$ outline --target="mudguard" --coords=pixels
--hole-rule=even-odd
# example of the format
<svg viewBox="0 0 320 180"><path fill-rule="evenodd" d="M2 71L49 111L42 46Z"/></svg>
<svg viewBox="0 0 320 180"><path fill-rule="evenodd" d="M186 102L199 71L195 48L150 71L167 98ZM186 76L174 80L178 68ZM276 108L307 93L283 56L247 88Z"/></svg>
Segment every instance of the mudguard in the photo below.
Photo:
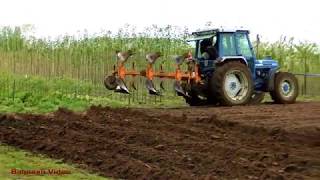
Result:
<svg viewBox="0 0 320 180"><path fill-rule="evenodd" d="M269 71L269 75L268 78L269 76L267 87L267 91L269 91L269 92L274 90L274 87L275 75L279 70L281 68L277 67L275 68L274 68Z"/></svg>
<svg viewBox="0 0 320 180"><path fill-rule="evenodd" d="M248 63L245 57L243 56L222 56L224 57L220 57L214 62L217 64L232 60L241 60L239 61L247 65L248 67Z"/></svg>

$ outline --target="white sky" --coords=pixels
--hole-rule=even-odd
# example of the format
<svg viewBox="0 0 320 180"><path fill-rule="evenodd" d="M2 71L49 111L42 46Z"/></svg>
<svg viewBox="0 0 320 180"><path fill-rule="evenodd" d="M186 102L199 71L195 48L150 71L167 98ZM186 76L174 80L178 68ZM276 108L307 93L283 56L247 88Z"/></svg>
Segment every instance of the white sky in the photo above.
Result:
<svg viewBox="0 0 320 180"><path fill-rule="evenodd" d="M261 34L263 40L277 40L281 35L292 36L301 41L310 41L320 43L320 1L314 0L237 0L170 0L0 0L0 26L12 26L26 24L33 24L36 28L35 33L37 37L52 36L54 37L65 33L72 34L76 34L78 30L82 30L86 29L91 33L100 32L101 29L108 30L115 30L127 23L138 27L138 29L152 24L165 25L169 24L188 27L192 30L203 27L206 22L211 21L218 27L222 26L227 27L238 27L242 26L251 31L252 35Z"/></svg>

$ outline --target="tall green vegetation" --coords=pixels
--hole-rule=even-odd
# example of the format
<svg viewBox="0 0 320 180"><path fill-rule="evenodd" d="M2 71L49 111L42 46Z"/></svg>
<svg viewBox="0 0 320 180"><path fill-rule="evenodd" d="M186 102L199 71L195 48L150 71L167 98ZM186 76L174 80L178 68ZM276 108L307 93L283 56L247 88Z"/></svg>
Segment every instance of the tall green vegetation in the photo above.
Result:
<svg viewBox="0 0 320 180"><path fill-rule="evenodd" d="M294 38L290 38L289 40L285 37L281 37L280 40L273 43L265 42L259 44L259 58L263 58L265 56L271 56L279 62L283 70L284 70L296 73L320 73L320 50L317 44L308 42L299 42L298 44L294 43Z"/></svg>
<svg viewBox="0 0 320 180"><path fill-rule="evenodd" d="M109 91L105 90L102 84L104 76L112 71L115 60L115 50L121 50L134 49L136 53L129 61L128 68L134 61L138 69L144 69L146 65L144 57L146 53L154 51L160 51L163 55L159 63L155 64L158 69L160 63L164 64L165 70L174 70L173 62L170 58L171 55L180 54L191 48L184 41L188 33L188 29L181 29L172 26L160 27L154 25L145 29L145 31L141 33L136 32L132 26L127 25L115 33L107 31L98 35L90 35L85 32L80 36L64 36L54 39L40 39L30 36L26 37L24 28L17 27L13 28L9 27L0 27L0 70L1 76L0 97L9 97L14 100L18 93L22 91L26 93L48 95L46 92L54 92L58 89L59 93L66 94L73 94L85 96L100 96L107 97L114 100L129 100L136 103L141 103L150 102L150 99L159 102L166 99L175 97L172 88L172 82L169 81L165 83L167 89L164 93L169 96L157 97L149 97L144 87L144 78L136 78L138 90L130 95L119 95ZM269 55L278 60L284 70L299 73L305 72L310 73L320 73L320 52L318 46L312 43L303 43L295 44L292 39L281 38L279 41L272 43L264 42L259 44L259 58ZM41 77L44 81L30 81L27 77ZM315 88L315 92L319 88Z"/></svg>
<svg viewBox="0 0 320 180"><path fill-rule="evenodd" d="M145 33L135 33L131 26L126 26L114 34L107 32L98 36L92 36L86 33L81 36L64 36L54 40L48 39L39 39L32 37L24 37L23 33L19 27L13 28L5 27L0 30L0 72L10 74L28 76L40 76L45 78L49 81L53 79L71 79L92 84L91 91L82 91L82 82L75 86L60 87L62 92L68 94L74 93L92 95L107 96L113 99L121 99L129 96L115 94L105 89L102 82L105 75L111 72L115 63L115 51L120 50L135 49L136 55L129 61L128 66L131 66L132 61L136 63L137 68L142 69L146 67L145 58L145 53L153 51L161 51L163 55L163 63L169 70L173 70L173 61L168 57L172 54L179 54L189 48L183 41L184 33L177 35L176 29L169 26L164 28L158 28L156 25L146 29ZM152 97L147 97L143 79L141 78L136 78L138 89L130 97L134 101L148 102L147 98L155 99ZM5 82L12 88L11 92L16 90L14 75ZM42 90L33 88L29 88L27 83L25 89L34 93ZM166 93L173 95L170 90ZM155 101L159 100L162 97L157 97ZM168 87L170 83L166 83ZM171 85L168 89L172 89Z"/></svg>

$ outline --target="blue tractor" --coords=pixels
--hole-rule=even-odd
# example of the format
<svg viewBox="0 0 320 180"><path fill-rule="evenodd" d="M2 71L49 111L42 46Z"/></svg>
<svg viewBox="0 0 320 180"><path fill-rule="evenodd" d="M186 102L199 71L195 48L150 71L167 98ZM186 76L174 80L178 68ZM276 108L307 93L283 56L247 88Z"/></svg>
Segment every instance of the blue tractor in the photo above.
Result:
<svg viewBox="0 0 320 180"><path fill-rule="evenodd" d="M255 55L254 50L249 38L249 30L243 30L225 31L218 29L212 30L193 32L192 37L187 41L195 43L195 58L200 67L200 74L205 83L191 86L188 90L190 95L185 97L187 103L191 105L197 105L205 103L217 104L230 106L232 105L255 104L263 100L265 92L269 92L274 102L283 104L294 103L298 94L298 84L297 80L293 74L286 72L279 72L279 67L278 62L270 57L261 60L257 60Z"/></svg>
<svg viewBox="0 0 320 180"><path fill-rule="evenodd" d="M110 90L114 90L117 92L130 93L124 81L124 77L128 75L136 76L139 75L147 77L146 86L150 94L157 95L161 94L156 89L152 81L154 77L175 79L174 88L178 95L183 96L188 104L192 106L212 104L217 105L229 106L251 104L256 104L262 101L266 92L269 92L274 102L283 104L294 103L298 94L298 83L296 78L293 74L286 72L280 72L278 62L270 57L261 60L257 60L251 43L249 37L249 30L236 30L228 31L216 29L193 32L188 42L193 44L195 53L176 57L177 67L176 71L172 73L167 73L163 71L161 66L159 73L153 70L152 65L160 55L160 53L151 53L146 56L148 63L146 70L139 72L134 70L126 71L123 64L129 56L129 53L124 52L118 55L123 61L118 64L118 69L105 79L105 86ZM188 62L188 72L181 72L180 65L184 59Z"/></svg>

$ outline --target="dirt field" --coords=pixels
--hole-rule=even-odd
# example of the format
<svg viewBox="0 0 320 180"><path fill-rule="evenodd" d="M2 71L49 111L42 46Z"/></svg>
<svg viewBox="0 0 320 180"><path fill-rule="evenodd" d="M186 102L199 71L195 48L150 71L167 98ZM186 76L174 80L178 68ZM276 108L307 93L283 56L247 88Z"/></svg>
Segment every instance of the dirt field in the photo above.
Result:
<svg viewBox="0 0 320 180"><path fill-rule="evenodd" d="M64 109L48 115L0 115L0 142L38 153L45 154L54 158L62 159L66 162L77 164L81 167L95 171L104 176L125 179L270 179L320 179L320 103L299 103L291 105L274 105L268 104L256 106L230 107L209 107L177 109L117 109L98 107L92 107L85 113L74 113Z"/></svg>

